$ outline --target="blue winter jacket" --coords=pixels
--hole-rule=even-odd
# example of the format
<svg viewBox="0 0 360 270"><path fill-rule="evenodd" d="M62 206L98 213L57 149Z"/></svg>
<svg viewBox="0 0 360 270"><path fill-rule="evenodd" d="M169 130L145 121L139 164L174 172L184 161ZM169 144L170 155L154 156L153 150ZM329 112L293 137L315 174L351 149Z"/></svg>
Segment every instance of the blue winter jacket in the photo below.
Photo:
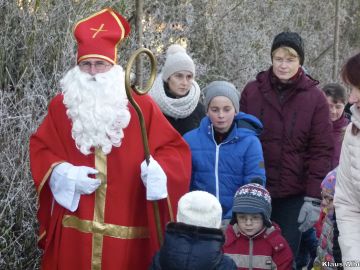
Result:
<svg viewBox="0 0 360 270"><path fill-rule="evenodd" d="M225 140L219 144L215 142L213 127L209 117L204 117L201 122L199 128L193 130L185 134L184 138L190 146L192 154L192 176L190 190L201 190L209 192L218 198L222 206L223 212L223 219L230 219L232 215L233 196L239 187L250 182L254 178L259 177L263 179L265 184L265 174L263 154L261 145L258 136L262 130L262 124L255 116L240 112L235 116L234 121L235 125Z"/></svg>

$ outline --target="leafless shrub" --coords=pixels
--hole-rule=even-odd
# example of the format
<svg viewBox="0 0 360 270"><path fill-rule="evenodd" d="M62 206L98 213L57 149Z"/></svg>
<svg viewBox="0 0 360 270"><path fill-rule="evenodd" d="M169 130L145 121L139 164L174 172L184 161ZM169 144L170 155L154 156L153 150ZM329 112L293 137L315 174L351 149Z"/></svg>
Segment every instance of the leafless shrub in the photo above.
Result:
<svg viewBox="0 0 360 270"><path fill-rule="evenodd" d="M45 113L49 99L58 91L58 81L65 71L75 63L74 41L72 35L72 29L74 22L106 6L114 6L113 1L19 1L0 1L1 32L0 41L2 45L0 51L0 194L0 269L38 269L41 252L37 248L37 235L38 227L36 219L37 197L30 173L28 145L31 133L35 131ZM116 8L124 9L124 3L118 3Z"/></svg>

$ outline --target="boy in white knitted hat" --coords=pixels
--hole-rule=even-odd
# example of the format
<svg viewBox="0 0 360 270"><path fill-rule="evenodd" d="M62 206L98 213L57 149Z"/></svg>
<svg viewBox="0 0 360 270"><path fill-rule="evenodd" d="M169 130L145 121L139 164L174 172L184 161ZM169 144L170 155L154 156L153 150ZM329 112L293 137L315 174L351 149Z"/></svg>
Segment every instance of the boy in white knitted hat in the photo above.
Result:
<svg viewBox="0 0 360 270"><path fill-rule="evenodd" d="M266 269L289 270L292 268L293 258L292 252L286 240L281 234L280 228L270 220L271 212L271 198L269 192L261 185L255 183L251 183L241 187L235 194L233 204L233 214L232 219L226 230L226 242L224 246L224 253L232 258L239 269Z"/></svg>
<svg viewBox="0 0 360 270"><path fill-rule="evenodd" d="M172 44L167 50L165 62L161 72L157 77L149 93L159 106L161 110L172 126L182 135L188 131L198 127L201 120L205 115L204 106L199 102L200 96L200 89L194 78L195 78L195 66L193 61L184 48L177 44Z"/></svg>
<svg viewBox="0 0 360 270"><path fill-rule="evenodd" d="M164 244L154 258L150 270L157 270L163 269L170 270L185 270L189 269L206 270L210 269L219 270L235 270L236 266L232 259L222 254L221 250L225 240L222 231L220 230L222 210L219 201L212 195L203 191L194 191L186 194L180 199L178 203L177 222L167 224Z"/></svg>

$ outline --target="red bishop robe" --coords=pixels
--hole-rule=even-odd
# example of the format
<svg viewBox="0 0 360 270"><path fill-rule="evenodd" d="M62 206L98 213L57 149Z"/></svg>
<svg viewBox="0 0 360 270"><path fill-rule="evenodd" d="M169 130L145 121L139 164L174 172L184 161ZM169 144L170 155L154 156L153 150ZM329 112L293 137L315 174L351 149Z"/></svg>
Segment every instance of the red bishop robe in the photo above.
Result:
<svg viewBox="0 0 360 270"><path fill-rule="evenodd" d="M44 251L42 262L42 269L75 269L131 269L138 270L147 269L155 252L159 248L154 219L153 204L146 200L146 191L140 176L140 165L144 158L144 154L139 121L134 108L129 104L131 119L129 125L124 131L124 137L120 147L113 147L109 155L105 155L98 149L89 155L83 155L76 147L71 135L71 122L67 117L62 95L58 95L49 103L48 114L36 132L30 137L30 161L32 174L38 194L38 218L40 226L39 245ZM151 154L166 172L169 200L174 214L177 210L177 202L184 193L188 192L191 170L191 156L189 148L182 138L170 125L154 102L147 96L138 96L134 94L134 98L141 108L144 115ZM52 170L58 164L65 161L77 166L87 166L99 169L102 185L91 195L81 195L79 206L75 212L71 212L55 202L48 184ZM158 201L162 230L170 219L167 199Z"/></svg>

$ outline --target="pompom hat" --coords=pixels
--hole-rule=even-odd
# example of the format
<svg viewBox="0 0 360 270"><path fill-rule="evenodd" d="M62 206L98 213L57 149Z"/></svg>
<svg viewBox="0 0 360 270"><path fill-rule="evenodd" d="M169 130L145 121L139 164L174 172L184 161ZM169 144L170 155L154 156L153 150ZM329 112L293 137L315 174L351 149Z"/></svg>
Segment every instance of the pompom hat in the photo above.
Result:
<svg viewBox="0 0 360 270"><path fill-rule="evenodd" d="M264 221L265 226L271 227L271 220L270 220L272 208L271 205L271 198L269 192L262 186L258 184L252 183L243 186L239 188L235 194L234 198L233 207L232 212L233 210L233 220L236 213L257 214L258 213L262 214Z"/></svg>
<svg viewBox="0 0 360 270"><path fill-rule="evenodd" d="M234 106L236 112L239 112L239 93L236 88L232 83L225 81L213 81L203 89L203 91L205 95L205 110L208 111L208 107L212 99L217 96L224 96L230 99Z"/></svg>
<svg viewBox="0 0 360 270"><path fill-rule="evenodd" d="M162 79L166 82L170 76L176 72L183 71L188 71L192 73L195 78L195 66L193 61L189 55L187 54L185 49L181 46L177 44L172 44L167 50L165 63L162 69Z"/></svg>
<svg viewBox="0 0 360 270"><path fill-rule="evenodd" d="M303 65L305 57L304 52L304 46L303 41L301 37L298 33L294 32L282 32L275 37L272 44L271 51L271 56L273 52L274 51L281 47L289 47L295 50L297 53L299 57L300 65Z"/></svg>
<svg viewBox="0 0 360 270"><path fill-rule="evenodd" d="M219 229L221 225L222 213L222 209L220 204L217 198L213 195L207 192L203 191L193 191L188 193L187 193L181 197L178 203L177 221L190 225L210 228L214 228Z"/></svg>

